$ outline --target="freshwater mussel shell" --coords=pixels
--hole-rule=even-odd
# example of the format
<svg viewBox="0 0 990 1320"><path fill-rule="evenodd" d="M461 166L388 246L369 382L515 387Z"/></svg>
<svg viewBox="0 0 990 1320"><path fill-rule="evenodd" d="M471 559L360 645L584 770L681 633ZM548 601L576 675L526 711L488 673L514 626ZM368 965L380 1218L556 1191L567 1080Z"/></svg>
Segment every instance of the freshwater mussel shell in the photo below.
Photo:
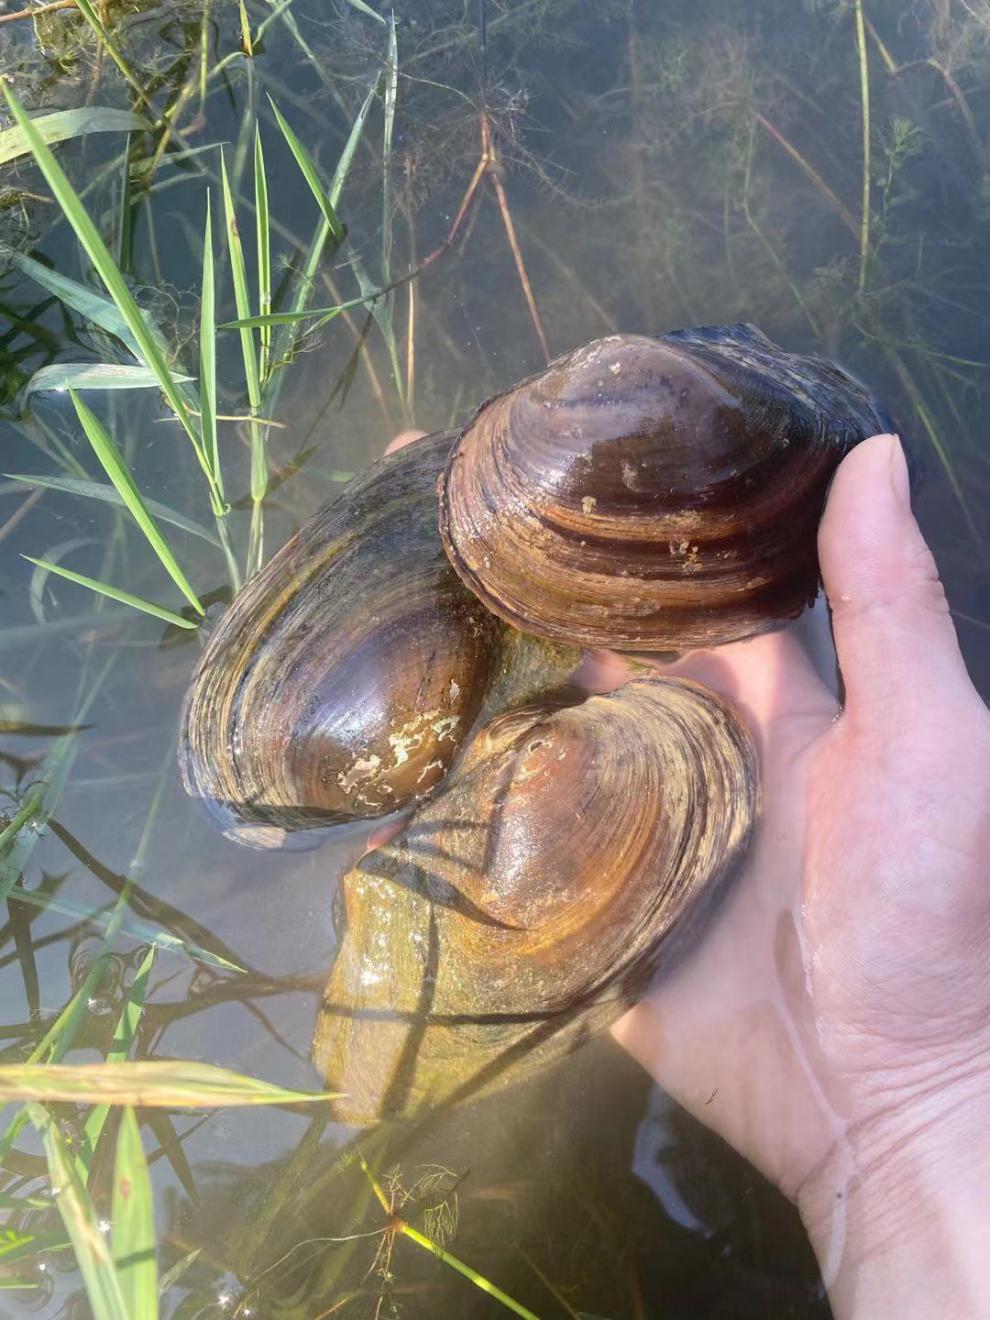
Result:
<svg viewBox="0 0 990 1320"><path fill-rule="evenodd" d="M440 781L475 720L501 653L502 626L462 585L446 561L437 531L436 482L453 438L443 432L376 464L324 507L243 588L212 634L192 681L182 715L179 755L186 790L212 807L233 837L271 847L285 830L384 814L424 796Z"/></svg>
<svg viewBox="0 0 990 1320"><path fill-rule="evenodd" d="M614 334L557 359L542 373L484 404L452 450L441 486L440 529L452 563L468 587L494 612L518 627L585 646L661 650L716 645L766 630L799 613L818 593L816 533L831 475L853 444L886 427L886 420L859 384L832 364L785 352L752 326L739 325L678 331L659 338Z"/></svg>
<svg viewBox="0 0 990 1320"><path fill-rule="evenodd" d="M757 803L755 752L743 724L722 700L697 683L649 678L568 708L521 710L498 717L478 731L449 777L442 794L421 805L399 838L367 856L342 879L345 927L319 1020L314 1052L331 1088L344 1093L336 1106L340 1116L355 1121L410 1114L513 1080L569 1051L635 999L658 967L670 968L693 941L744 853Z"/></svg>

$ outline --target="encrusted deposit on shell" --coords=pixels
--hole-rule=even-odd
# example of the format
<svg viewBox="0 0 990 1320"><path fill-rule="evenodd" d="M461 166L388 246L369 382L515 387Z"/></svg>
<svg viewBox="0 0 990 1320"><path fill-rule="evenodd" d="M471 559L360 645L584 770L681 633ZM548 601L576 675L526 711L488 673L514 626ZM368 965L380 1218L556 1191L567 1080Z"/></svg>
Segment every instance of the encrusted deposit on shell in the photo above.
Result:
<svg viewBox="0 0 990 1320"><path fill-rule="evenodd" d="M462 433L448 460L441 491L440 526L449 557L467 586L494 612L517 627L587 646L660 650L720 644L766 630L799 613L818 593L815 535L829 481L838 463L853 444L884 427L884 419L861 386L831 364L785 352L750 325L679 331L660 337L611 335L555 360L545 371L485 403Z"/></svg>
<svg viewBox="0 0 990 1320"><path fill-rule="evenodd" d="M399 838L364 858L342 881L346 928L321 1010L314 1053L332 1088L345 1092L336 1109L353 1121L418 1110L499 1084L549 1061L573 1046L579 1034L611 1021L635 998L662 957L667 967L684 951L743 855L756 807L756 762L749 735L726 703L702 686L681 680L648 679L556 711L526 710L496 718L477 733L441 794L421 806Z"/></svg>

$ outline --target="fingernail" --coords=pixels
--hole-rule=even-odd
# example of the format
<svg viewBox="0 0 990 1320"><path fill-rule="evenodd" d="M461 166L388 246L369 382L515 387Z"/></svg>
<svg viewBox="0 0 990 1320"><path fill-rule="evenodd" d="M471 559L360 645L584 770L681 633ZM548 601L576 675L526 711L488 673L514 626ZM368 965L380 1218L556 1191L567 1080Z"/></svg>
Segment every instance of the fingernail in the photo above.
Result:
<svg viewBox="0 0 990 1320"><path fill-rule="evenodd" d="M909 474L902 444L897 435L890 435L890 479L895 498L900 506L906 510L910 510L910 487Z"/></svg>

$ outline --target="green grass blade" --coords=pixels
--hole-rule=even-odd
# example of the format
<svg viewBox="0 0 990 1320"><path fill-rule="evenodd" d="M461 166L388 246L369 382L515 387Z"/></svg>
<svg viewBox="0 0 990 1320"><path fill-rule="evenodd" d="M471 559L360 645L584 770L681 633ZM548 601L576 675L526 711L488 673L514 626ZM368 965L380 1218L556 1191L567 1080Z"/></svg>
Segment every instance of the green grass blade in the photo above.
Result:
<svg viewBox="0 0 990 1320"><path fill-rule="evenodd" d="M131 939L152 943L157 948L170 953L190 958L205 965L240 974L246 974L243 967L217 953L174 935L151 922L132 916L125 920L115 915L116 910L96 909L61 897L15 886L9 893L10 900L27 903L38 908L50 910L107 930L108 939L114 927Z"/></svg>
<svg viewBox="0 0 990 1320"><path fill-rule="evenodd" d="M396 23L393 11L390 19L385 83L382 177L382 198L383 204L382 227L382 285L388 285L391 280L392 228L392 197L391 182L393 135L398 83L398 61Z"/></svg>
<svg viewBox="0 0 990 1320"><path fill-rule="evenodd" d="M335 170L329 191L329 202L336 208L377 93L380 78L376 78L369 89L353 124ZM290 315L297 315L304 311L312 289L315 277L331 234L326 218L322 214L312 238L290 309ZM291 359L300 336L295 329L288 328L277 336L273 355L276 363L281 364ZM281 385L282 376L278 373L274 380L274 389L270 388L268 394L268 406L273 406Z"/></svg>
<svg viewBox="0 0 990 1320"><path fill-rule="evenodd" d="M398 82L398 56L395 14L390 15L385 89L382 170L382 242L381 283L387 290L390 286L393 238L392 160L393 138ZM389 292L371 308L386 341L395 388L405 417L407 410L404 379L399 363L393 316L394 294ZM363 293L368 294L370 281L362 279L360 268L356 266L355 271Z"/></svg>
<svg viewBox="0 0 990 1320"><path fill-rule="evenodd" d="M273 1104L320 1103L336 1097L336 1093L297 1091L209 1064L183 1060L151 1061L71 1065L57 1064L13 1064L0 1066L0 1101L33 1101L128 1105L164 1108L252 1107Z"/></svg>
<svg viewBox="0 0 990 1320"><path fill-rule="evenodd" d="M370 88L355 119L333 175L328 195L332 206L336 208L351 168L355 154L378 89L380 79L376 79Z"/></svg>
<svg viewBox="0 0 990 1320"><path fill-rule="evenodd" d="M315 329L345 311L366 305L382 294L382 290L374 290L369 293L332 307L310 309L297 312L271 313L266 316L255 316L222 324L219 329L230 329L268 325L288 325L295 324L318 317L317 323L311 328Z"/></svg>
<svg viewBox="0 0 990 1320"><path fill-rule="evenodd" d="M270 228L268 189L263 151L259 128L256 123L254 149L254 173L258 294L258 310L261 315L267 315L271 310L272 294ZM263 326L260 330L260 346L259 377L262 385L267 375L271 344L271 327Z"/></svg>
<svg viewBox="0 0 990 1320"><path fill-rule="evenodd" d="M50 476L39 474L13 474L5 474L9 479L23 483L29 487L46 488L80 497L93 499L121 507L126 507L120 494L113 485L75 478ZM148 510L159 520L170 524L216 547L220 547L220 540L209 529L168 506L156 501L146 498L145 503Z"/></svg>
<svg viewBox="0 0 990 1320"><path fill-rule="evenodd" d="M310 155L282 115L273 99L269 95L269 100L277 122L303 176L323 214L332 240L336 246L344 239L344 231L328 192L324 187L315 164Z"/></svg>
<svg viewBox="0 0 990 1320"><path fill-rule="evenodd" d="M225 230L235 294L235 301L239 318L245 319L251 315L248 282L243 250L224 157L221 151L221 173L225 218ZM249 400L256 408L260 403L260 389L254 336L249 331L241 331L242 353Z"/></svg>
<svg viewBox="0 0 990 1320"><path fill-rule="evenodd" d="M142 1012L151 972L158 949L152 944L139 967L129 991L116 1027L111 1047L105 1056L108 1063L123 1062L128 1058ZM77 1158L77 1166L83 1179L87 1180L98 1142L110 1111L110 1105L102 1104L93 1107L87 1116L83 1134L83 1140Z"/></svg>
<svg viewBox="0 0 990 1320"><path fill-rule="evenodd" d="M29 379L22 392L22 407L32 394L45 391L87 390L119 390L139 388L159 388L159 382L154 372L146 366L123 364L89 363L57 363L37 369ZM176 381L185 382L193 378L177 375Z"/></svg>
<svg viewBox="0 0 990 1320"><path fill-rule="evenodd" d="M7 1226L0 1228L0 1267L6 1270L19 1259L35 1256L47 1251L71 1248L63 1233L55 1231L42 1232L22 1231ZM35 1198L10 1198L4 1198L7 1203L3 1208L22 1214L31 1209L50 1209L50 1202L46 1205ZM5 1286L7 1276L4 1274L0 1287ZM28 1286L37 1287L36 1283Z"/></svg>
<svg viewBox="0 0 990 1320"><path fill-rule="evenodd" d="M77 637L86 634L87 629L112 627L126 617L127 611L121 610L102 612L95 610L91 612L69 617L48 620L44 623L35 623L0 629L0 653L48 641L55 637L68 635ZM2 892L2 880L0 880L0 892Z"/></svg>
<svg viewBox="0 0 990 1320"><path fill-rule="evenodd" d="M23 556L28 562L104 596L165 621L175 626L191 630L197 627L196 623L164 607L100 581L88 577L48 561Z"/></svg>
<svg viewBox="0 0 990 1320"><path fill-rule="evenodd" d="M470 1281L476 1287L490 1296L508 1310L525 1320L540 1320L533 1312L497 1287L493 1282L408 1223L403 1221L401 1231L407 1238L434 1255L441 1261Z"/></svg>
<svg viewBox="0 0 990 1320"><path fill-rule="evenodd" d="M157 374L162 391L197 451L201 453L200 438L177 383L174 379L159 345L95 225L59 164L5 81L0 86L13 117L25 134L35 160L65 216L90 259L138 346L142 359Z"/></svg>
<svg viewBox="0 0 990 1320"><path fill-rule="evenodd" d="M378 13L373 9L363 0L347 0L348 3L356 10L371 17L380 23L384 25L386 21L383 16Z"/></svg>
<svg viewBox="0 0 990 1320"><path fill-rule="evenodd" d="M199 396L203 445L218 492L222 497L223 487L218 444L216 393L216 358L215 273L212 230L211 197L207 189L204 230L201 291L199 349L200 389Z"/></svg>
<svg viewBox="0 0 990 1320"><path fill-rule="evenodd" d="M122 52L90 0L76 0L76 6L100 41L104 44L125 80L137 94L140 101L146 105L150 105L148 97L138 78L127 62Z"/></svg>
<svg viewBox="0 0 990 1320"><path fill-rule="evenodd" d="M170 1288L175 1285L202 1254L203 1248L197 1247L192 1249L184 1255L161 1276L159 1287L161 1296L166 1295Z"/></svg>
<svg viewBox="0 0 990 1320"><path fill-rule="evenodd" d="M59 111L33 118L32 123L44 142L49 144L97 132L143 130L152 128L149 121L131 111L101 106L90 106ZM0 165L31 152L31 147L22 129L15 126L0 132Z"/></svg>
<svg viewBox="0 0 990 1320"><path fill-rule="evenodd" d="M102 466L164 568L194 609L202 616L204 609L147 508L134 480L124 461L103 424L74 391L70 390L75 409L88 439Z"/></svg>
<svg viewBox="0 0 990 1320"><path fill-rule="evenodd" d="M73 1165L72 1159L53 1116L41 1105L31 1104L29 1108L30 1120L41 1136L57 1206L72 1244L95 1320L134 1320L133 1313L128 1312L120 1282L107 1242L100 1231L94 1206Z"/></svg>
<svg viewBox="0 0 990 1320"><path fill-rule="evenodd" d="M87 287L53 270L25 254L13 252L8 258L27 275L72 309L125 344L135 357L140 359L141 351L125 320L113 301L98 294ZM146 318L150 333L156 337L160 350L164 353L164 342L159 329L150 318Z"/></svg>
<svg viewBox="0 0 990 1320"><path fill-rule="evenodd" d="M128 1315L146 1320L158 1320L158 1276L152 1188L138 1123L133 1107L127 1106L122 1114L117 1143L114 1171L112 1205L112 1254Z"/></svg>
<svg viewBox="0 0 990 1320"><path fill-rule="evenodd" d="M36 827L44 824L54 811L62 793L79 749L80 733L71 733L60 737L50 746L41 764L34 773L44 796L39 809L33 812L31 818ZM7 896L16 884L28 862L41 835L38 828L19 831L12 844L0 858L0 899ZM115 663L116 656L112 653L87 689L81 691L72 713L71 724L80 726L86 723L87 716L107 676ZM11 630L0 630L1 639Z"/></svg>
<svg viewBox="0 0 990 1320"><path fill-rule="evenodd" d="M23 802L10 818L8 822L0 832L0 858L6 857L23 828L40 816L44 801L44 790L42 785L35 785L26 794Z"/></svg>
<svg viewBox="0 0 990 1320"><path fill-rule="evenodd" d="M118 215L116 227L116 246L115 259L119 269L125 272L133 269L134 213L131 182L132 139L129 134L120 162L119 198Z"/></svg>
<svg viewBox="0 0 990 1320"><path fill-rule="evenodd" d="M239 232L224 156L221 151L221 174L225 219L225 230L231 268L238 319L245 319L251 316L250 297L242 243ZM240 333L243 363L249 401L252 411L256 412L261 406L261 393L258 360L254 332L250 329L241 329ZM255 422L252 426L252 468L251 482L253 499L257 502L264 497L266 485L266 468L259 425Z"/></svg>
<svg viewBox="0 0 990 1320"><path fill-rule="evenodd" d="M76 1034L85 1016L90 996L103 979L113 942L120 925L129 895L129 886L117 898L108 920L101 952L92 962L81 985L32 1050L25 1062L31 1064L44 1060L50 1063L58 1062L72 1046ZM0 1139L0 1163L4 1163L18 1135L28 1121L28 1109L22 1106ZM92 701L110 668L107 664L86 698L84 705ZM54 799L47 805L48 815L54 808ZM53 777L58 775L57 765ZM66 765L64 776L69 773Z"/></svg>

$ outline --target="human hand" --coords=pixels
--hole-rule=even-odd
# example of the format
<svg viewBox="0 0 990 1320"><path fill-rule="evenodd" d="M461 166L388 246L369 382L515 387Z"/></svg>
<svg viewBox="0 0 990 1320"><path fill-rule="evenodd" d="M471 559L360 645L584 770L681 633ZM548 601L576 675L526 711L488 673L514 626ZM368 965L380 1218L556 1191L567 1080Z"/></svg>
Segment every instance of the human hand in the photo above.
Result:
<svg viewBox="0 0 990 1320"><path fill-rule="evenodd" d="M910 511L906 467L898 440L880 435L854 448L836 474L818 542L847 698L842 712L792 632L780 632L700 653L659 669L695 678L730 697L748 722L760 749L763 809L749 859L698 951L614 1026L614 1035L682 1105L725 1138L800 1206L838 1316L969 1317L990 1312L984 1261L990 1244L990 1217L984 1212L990 1050L990 717L965 671L934 563ZM580 676L590 690L608 690L628 677L622 656L600 652ZM395 449L424 433L406 432L388 447Z"/></svg>
<svg viewBox="0 0 990 1320"><path fill-rule="evenodd" d="M836 474L818 541L846 697L841 713L792 634L778 633L691 656L664 671L693 676L731 697L749 723L760 749L764 809L746 867L698 951L615 1026L614 1035L682 1105L723 1136L797 1203L817 1251L837 1315L919 1317L990 1314L985 1262L990 1243L990 1217L985 1210L990 1077L990 718L966 673L933 560L910 511L906 465L897 439L880 435L853 449ZM601 688L621 680L621 661L602 658L590 681Z"/></svg>

